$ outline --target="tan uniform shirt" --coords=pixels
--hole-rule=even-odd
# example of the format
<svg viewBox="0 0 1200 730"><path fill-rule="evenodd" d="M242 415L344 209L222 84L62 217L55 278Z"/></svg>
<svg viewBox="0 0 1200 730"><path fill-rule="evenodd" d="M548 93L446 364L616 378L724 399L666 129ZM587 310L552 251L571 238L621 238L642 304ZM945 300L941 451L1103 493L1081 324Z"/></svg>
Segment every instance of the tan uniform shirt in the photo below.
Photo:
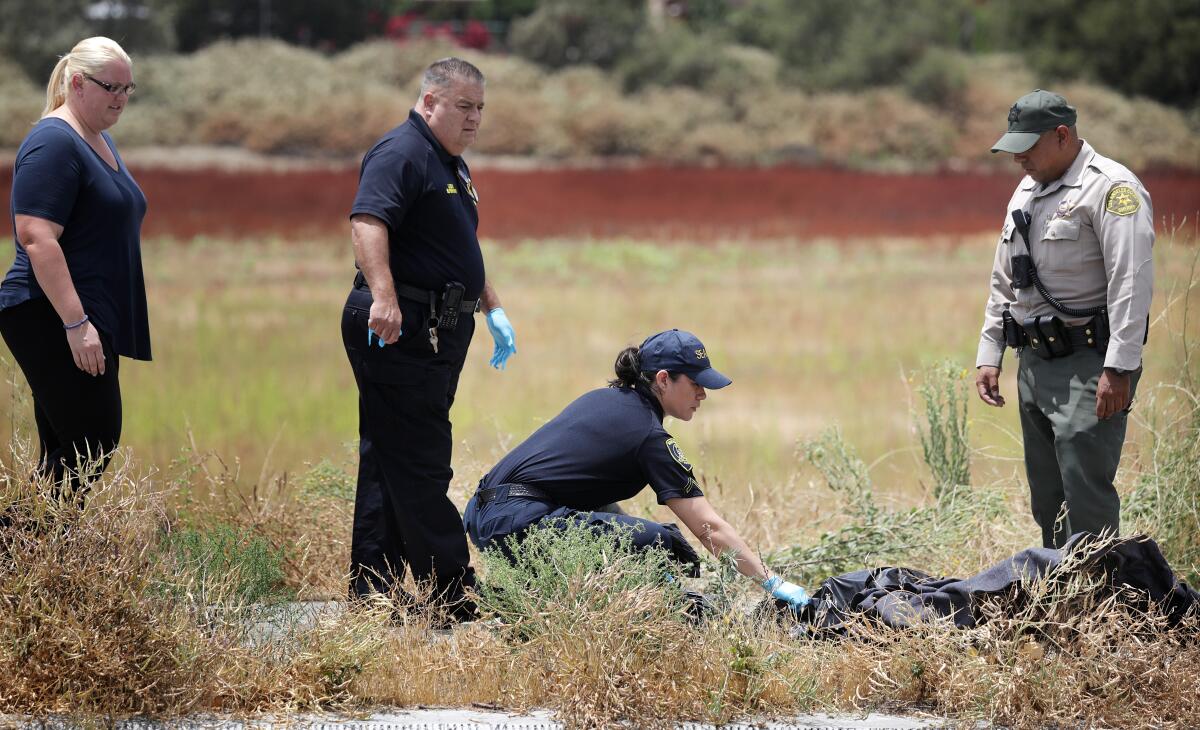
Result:
<svg viewBox="0 0 1200 730"><path fill-rule="evenodd" d="M1099 154L1085 141L1076 159L1060 179L1043 186L1026 175L1009 201L991 275L991 286L975 365L1000 366L1004 348L1002 313L1006 303L1018 324L1028 316L1057 315L1072 327L1087 322L1089 318L1071 318L1055 310L1032 285L1015 291L1011 285L1011 256L1029 252L1012 219L1013 210L1024 210L1032 216L1029 232L1032 242L1032 257L1040 279L1047 291L1067 307L1079 309L1106 306L1111 330L1104 366L1131 371L1140 366L1152 291L1153 212L1150 196L1136 176L1124 166Z"/></svg>

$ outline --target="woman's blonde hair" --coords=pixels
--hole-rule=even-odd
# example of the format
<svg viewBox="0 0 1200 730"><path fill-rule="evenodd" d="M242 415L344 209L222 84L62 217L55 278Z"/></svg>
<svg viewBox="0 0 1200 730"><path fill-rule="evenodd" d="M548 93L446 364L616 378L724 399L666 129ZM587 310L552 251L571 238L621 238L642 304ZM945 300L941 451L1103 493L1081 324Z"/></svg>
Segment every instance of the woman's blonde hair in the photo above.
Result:
<svg viewBox="0 0 1200 730"><path fill-rule="evenodd" d="M53 69L46 91L46 105L43 111L43 117L62 106L66 102L69 80L77 73L93 75L100 72L108 63L119 59L132 67L131 59L118 43L106 37L97 36L82 40L67 54L61 57Z"/></svg>

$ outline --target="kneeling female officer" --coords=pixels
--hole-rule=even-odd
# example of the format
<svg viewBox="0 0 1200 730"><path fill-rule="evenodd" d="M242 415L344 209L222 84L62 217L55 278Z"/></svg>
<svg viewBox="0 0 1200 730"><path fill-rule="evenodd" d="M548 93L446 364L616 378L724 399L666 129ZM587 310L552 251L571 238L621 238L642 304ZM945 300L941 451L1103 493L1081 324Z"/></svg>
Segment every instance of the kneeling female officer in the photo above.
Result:
<svg viewBox="0 0 1200 730"><path fill-rule="evenodd" d="M718 515L700 490L689 462L662 423L665 415L689 422L710 389L721 389L732 381L711 367L704 345L691 333L674 329L651 336L638 348L630 347L619 353L615 365L616 378L607 387L584 394L502 459L483 479L465 511L464 526L473 543L481 549L497 547L511 557L505 538L513 535L517 541L528 529L568 524L588 525L596 529L631 528L636 547L662 546L679 562L698 568L698 558L676 526L601 510L602 506L632 497L649 484L658 497L714 555L733 552L739 572L755 579L773 596L799 608L809 601L804 589L771 574L730 525Z"/></svg>

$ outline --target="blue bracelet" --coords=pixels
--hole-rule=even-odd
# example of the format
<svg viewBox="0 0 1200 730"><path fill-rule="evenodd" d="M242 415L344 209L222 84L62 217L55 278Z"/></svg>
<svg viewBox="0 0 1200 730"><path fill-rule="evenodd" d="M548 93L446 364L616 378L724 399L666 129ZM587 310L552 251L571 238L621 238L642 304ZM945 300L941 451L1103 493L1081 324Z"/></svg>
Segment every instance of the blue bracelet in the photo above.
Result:
<svg viewBox="0 0 1200 730"><path fill-rule="evenodd" d="M89 317L85 314L81 320L72 324L64 324L63 326L65 330L72 330L77 328L89 321Z"/></svg>

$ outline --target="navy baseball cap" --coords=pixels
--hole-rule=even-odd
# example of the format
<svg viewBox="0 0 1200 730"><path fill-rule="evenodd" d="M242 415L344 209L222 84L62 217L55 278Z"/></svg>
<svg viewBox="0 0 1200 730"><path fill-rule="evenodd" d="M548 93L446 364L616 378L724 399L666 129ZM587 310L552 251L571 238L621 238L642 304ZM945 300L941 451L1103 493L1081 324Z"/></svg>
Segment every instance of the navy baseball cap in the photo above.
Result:
<svg viewBox="0 0 1200 730"><path fill-rule="evenodd" d="M672 329L651 336L642 343L639 353L642 372L656 372L662 369L672 373L685 373L695 382L705 388L712 389L720 389L731 384L731 379L712 368L705 346L695 335L689 332L676 329Z"/></svg>

